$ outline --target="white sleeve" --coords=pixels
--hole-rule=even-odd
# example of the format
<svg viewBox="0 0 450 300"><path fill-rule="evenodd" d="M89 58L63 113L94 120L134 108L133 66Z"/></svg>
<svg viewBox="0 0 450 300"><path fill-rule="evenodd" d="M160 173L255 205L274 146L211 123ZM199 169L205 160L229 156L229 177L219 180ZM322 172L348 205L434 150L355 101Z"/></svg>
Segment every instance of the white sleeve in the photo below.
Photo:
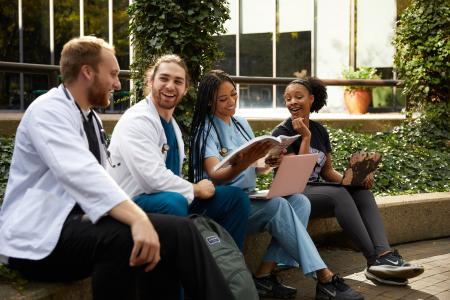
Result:
<svg viewBox="0 0 450 300"><path fill-rule="evenodd" d="M83 137L79 125L74 117L70 106L52 101L52 108L39 107L32 111L32 117L28 118L26 126L29 137L38 155L54 175L67 192L76 200L93 223L119 203L130 198L126 194L107 173L105 169L99 164L94 156L89 150Z"/></svg>

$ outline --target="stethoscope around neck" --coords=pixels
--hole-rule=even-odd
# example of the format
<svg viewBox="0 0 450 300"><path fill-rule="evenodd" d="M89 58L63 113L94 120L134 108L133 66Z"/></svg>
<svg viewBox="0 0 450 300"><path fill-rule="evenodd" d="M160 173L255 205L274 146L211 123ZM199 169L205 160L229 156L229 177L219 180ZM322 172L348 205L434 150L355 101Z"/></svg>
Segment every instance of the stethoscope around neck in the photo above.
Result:
<svg viewBox="0 0 450 300"><path fill-rule="evenodd" d="M113 164L112 161L110 152L108 149L109 141L106 135L106 133L101 123L96 114L92 112L93 117L95 120L97 127L99 130L100 139L106 154L106 158L111 167L114 168L121 165L121 163ZM78 109L79 110L84 123L88 123L89 122L86 117L85 115L76 101L74 101L75 104ZM63 89L64 93L68 100L72 100L67 90L63 84Z"/></svg>
<svg viewBox="0 0 450 300"><path fill-rule="evenodd" d="M230 150L226 147L224 145L221 138L213 119L210 115L209 120L213 127L217 135L218 140L220 149L219 150L219 154L223 157L227 156ZM238 130L244 139L247 141L251 140L253 138L247 132L243 126L233 117L231 117L231 120L233 124Z"/></svg>

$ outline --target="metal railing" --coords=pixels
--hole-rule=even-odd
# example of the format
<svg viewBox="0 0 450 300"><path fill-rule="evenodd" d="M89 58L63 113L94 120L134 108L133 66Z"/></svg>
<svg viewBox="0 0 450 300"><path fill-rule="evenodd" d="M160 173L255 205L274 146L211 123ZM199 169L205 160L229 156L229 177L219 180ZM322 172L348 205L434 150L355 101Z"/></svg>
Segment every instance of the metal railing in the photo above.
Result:
<svg viewBox="0 0 450 300"><path fill-rule="evenodd" d="M57 86L58 82L58 75L60 71L60 67L57 65L35 64L10 62L0 61L0 72L16 72L48 74L48 82L49 88ZM394 89L403 85L402 81L396 80L368 80L360 79L356 80L338 79L321 79L328 86L352 86L393 87ZM242 76L230 76L237 84L266 85L286 85L296 78L294 77L264 77ZM125 79L130 79L131 74L131 70L121 70L118 77Z"/></svg>

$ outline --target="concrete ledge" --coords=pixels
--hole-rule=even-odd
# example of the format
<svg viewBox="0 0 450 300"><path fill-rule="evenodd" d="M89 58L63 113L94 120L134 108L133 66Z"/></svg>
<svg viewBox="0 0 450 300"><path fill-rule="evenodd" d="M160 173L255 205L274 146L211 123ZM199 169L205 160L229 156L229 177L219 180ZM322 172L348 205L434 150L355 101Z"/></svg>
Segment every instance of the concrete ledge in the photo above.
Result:
<svg viewBox="0 0 450 300"><path fill-rule="evenodd" d="M24 285L14 286L8 283L0 281L0 299L5 300L92 300L91 285L90 277L89 279L82 280L70 283L50 283L30 282Z"/></svg>
<svg viewBox="0 0 450 300"><path fill-rule="evenodd" d="M450 192L443 192L441 193L432 193L394 196L376 197L377 204L378 204L388 238L391 245L402 243L450 236ZM327 218L323 219L314 219L310 221L308 228L309 233L315 242L355 248L355 247L342 231L335 218ZM248 265L251 270L255 271L259 264L270 241L270 235L267 233L263 233L247 237L244 249L244 254Z"/></svg>
<svg viewBox="0 0 450 300"><path fill-rule="evenodd" d="M405 120L405 115L398 113L376 113L360 115L353 115L342 113L315 113L311 115L311 119L336 128L342 128L351 129L360 132L372 133L382 131L386 131L393 127L398 125ZM22 117L23 113L15 112L0 112L0 135L10 136L15 134L17 127ZM263 118L247 118L254 131L267 130L271 130L288 116L285 111L283 117L275 115L271 117ZM106 132L111 133L121 114L100 114Z"/></svg>

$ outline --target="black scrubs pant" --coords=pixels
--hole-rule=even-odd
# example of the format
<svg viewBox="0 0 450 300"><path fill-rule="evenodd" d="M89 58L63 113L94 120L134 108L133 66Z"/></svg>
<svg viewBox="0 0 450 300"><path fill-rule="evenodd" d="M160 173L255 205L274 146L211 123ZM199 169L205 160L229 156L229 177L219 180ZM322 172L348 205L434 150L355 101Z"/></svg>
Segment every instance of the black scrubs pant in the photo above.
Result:
<svg viewBox="0 0 450 300"><path fill-rule="evenodd" d="M30 279L44 281L67 281L76 280L92 276L93 299L179 299L181 286L183 286L185 294L193 299L234 299L220 270L216 264L201 236L189 219L165 215L149 214L149 218L159 235L161 259L155 269L149 272L144 272L144 267L129 267L129 260L133 244L130 228L107 215L94 224L78 209L74 209L68 217L64 225L57 246L50 255L41 260L33 260L9 258L9 267L17 270Z"/></svg>
<svg viewBox="0 0 450 300"><path fill-rule="evenodd" d="M372 264L380 253L390 250L390 246L387 239L384 227L378 207L371 191L362 188L346 187L334 185L312 185L308 184L303 194L307 196L311 204L311 213L310 218L327 217L335 217L343 230L362 251L367 260L369 266Z"/></svg>

